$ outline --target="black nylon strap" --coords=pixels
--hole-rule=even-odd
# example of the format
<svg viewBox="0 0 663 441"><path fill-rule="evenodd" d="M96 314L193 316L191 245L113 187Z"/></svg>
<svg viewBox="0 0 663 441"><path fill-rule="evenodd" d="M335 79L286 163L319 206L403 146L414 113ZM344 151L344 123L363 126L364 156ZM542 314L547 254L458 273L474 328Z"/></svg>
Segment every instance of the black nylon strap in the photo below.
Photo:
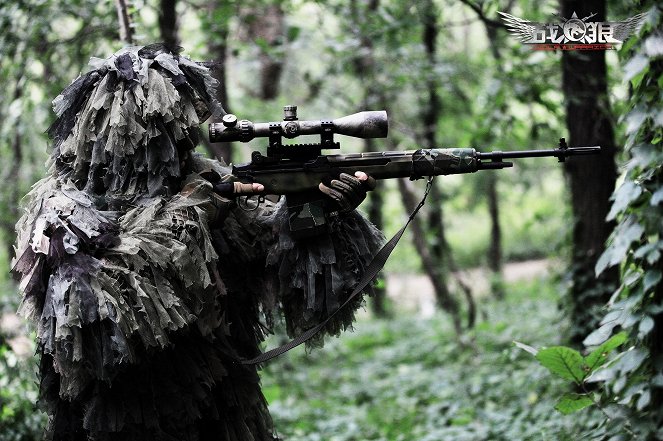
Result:
<svg viewBox="0 0 663 441"><path fill-rule="evenodd" d="M339 311L345 307L371 283L385 265L388 258L394 249L409 224L414 218L424 204L432 186L434 177L430 176L428 179L424 195L418 205L413 211L404 225L375 255L355 288L342 305L328 316L325 320L287 343L283 345L263 353L253 359L247 360L241 360L241 364L246 365L253 365L262 363L270 360L308 341L324 328L327 324Z"/></svg>

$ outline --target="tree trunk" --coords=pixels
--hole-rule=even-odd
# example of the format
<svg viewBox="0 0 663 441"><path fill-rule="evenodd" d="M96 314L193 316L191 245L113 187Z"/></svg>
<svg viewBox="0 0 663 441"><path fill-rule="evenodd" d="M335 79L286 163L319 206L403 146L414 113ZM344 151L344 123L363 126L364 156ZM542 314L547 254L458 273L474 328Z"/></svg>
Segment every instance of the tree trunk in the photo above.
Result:
<svg viewBox="0 0 663 441"><path fill-rule="evenodd" d="M257 9L253 7L249 8L245 14L241 14L243 23L246 28L248 42L254 43L259 41L261 44L258 58L260 66L259 79L259 86L257 90L257 96L263 100L273 100L278 96L281 75L283 71L286 39L285 30L285 15L280 2L269 2L268 4L262 5Z"/></svg>
<svg viewBox="0 0 663 441"><path fill-rule="evenodd" d="M20 173L23 162L23 153L21 133L19 129L15 127L13 139L11 144L12 150L12 156L10 169L7 178L7 182L12 184L7 186L7 209L8 213L2 216L4 234L8 248L8 255L10 258L14 254L12 237L15 237L15 224L19 218L19 204L21 188ZM20 100L23 94L23 87L20 81L18 81L14 92L14 101Z"/></svg>
<svg viewBox="0 0 663 441"><path fill-rule="evenodd" d="M383 318L390 316L386 304L386 280L382 271L376 277L377 282L374 286L373 294L373 300L371 304L372 311L375 316ZM370 193L368 201L368 215L369 219L378 229L383 230L384 225L382 211L384 203L383 192L379 189ZM372 139L365 139L365 152L375 151L374 143Z"/></svg>
<svg viewBox="0 0 663 441"><path fill-rule="evenodd" d="M499 218L499 200L497 191L498 175L492 173L488 173L485 178L484 182L486 191L486 195L491 223L490 243L488 253L488 265L491 271L491 291L496 297L501 298L504 296L504 292L502 271L503 261L501 236L501 226ZM501 44L499 40L498 30L501 26L500 23L486 17L479 6L469 0L460 0L464 3L472 8L483 23L489 44L489 48L496 64L501 68L502 58L500 50ZM509 2L502 11L510 12L514 2ZM489 130L488 139L482 140L490 142L495 134Z"/></svg>
<svg viewBox="0 0 663 441"><path fill-rule="evenodd" d="M212 70L212 74L218 81L217 94L216 98L221 104L227 113L231 113L227 85L227 62L229 27L229 20L228 13L233 9L231 4L223 0L218 1L210 0L208 7L208 17L205 17L206 24L205 29L208 33L209 39L209 52L216 62L216 64ZM229 165L232 161L232 145L230 142L206 143L209 153ZM212 122L220 122L219 118Z"/></svg>
<svg viewBox="0 0 663 441"><path fill-rule="evenodd" d="M442 114L442 105L438 90L439 82L435 73L435 68L437 61L437 39L439 32L439 27L438 23L439 13L433 1L428 0L422 4L420 11L422 26L422 42L426 53L428 64L425 81L426 99L422 107L421 117L423 124L423 143L425 148L434 148L439 147L437 137L438 123ZM442 270L436 272L441 279L438 283L443 284L445 289L435 292L439 295L438 302L441 306L445 304L445 298L451 295L446 284L449 278L446 274L451 274L455 266L451 254L451 250L447 242L443 220L443 195L438 185L434 182L429 195L429 208L427 221L428 233L433 239L428 244L434 264ZM475 305L471 290L468 286L458 279L458 283L467 301L468 309L468 327L473 327L475 319Z"/></svg>
<svg viewBox="0 0 663 441"><path fill-rule="evenodd" d="M353 27L358 33L357 37L360 43L359 55L353 59L353 70L360 82L364 87L364 96L362 105L365 110L369 110L378 104L382 109L387 101L375 80L375 64L372 40L362 32L363 28L360 23L355 22ZM381 271L376 278L377 282L374 288L374 294L371 308L374 315L378 317L385 317L389 316L386 304L386 281ZM378 229L382 230L384 225L383 221L382 210L384 204L382 192L378 190L370 193L368 203L368 218ZM351 14L354 20L364 22L377 12L379 5L379 0L370 0L364 9L360 10L356 0L352 0L350 4ZM376 151L374 139L364 139L364 152Z"/></svg>
<svg viewBox="0 0 663 441"><path fill-rule="evenodd" d="M497 189L498 183L498 179L496 173L488 172L486 175L486 196L488 204L489 215L491 220L491 224L490 243L488 253L488 266L492 274L490 282L491 288L491 293L496 297L500 299L504 297L504 290L502 273L503 267L502 240L501 227L499 217L499 202Z"/></svg>
<svg viewBox="0 0 663 441"><path fill-rule="evenodd" d="M121 41L128 45L133 45L133 30L130 7L131 9L131 4L130 0L115 0L116 8L118 16L119 33Z"/></svg>
<svg viewBox="0 0 663 441"><path fill-rule="evenodd" d="M438 83L434 71L436 60L436 47L438 33L437 16L437 11L432 1L428 0L422 3L420 11L421 21L423 27L421 39L427 58L427 64L425 73L425 81L426 99L422 106L421 118L423 125L423 143L425 148L438 148L436 137L437 128L441 110L441 102L437 91ZM428 235L434 238L427 243L430 250L430 257L437 268L445 268L444 261L444 254L447 249L443 221L443 198L442 194L435 180L429 195L429 208L427 222ZM441 279L432 283L444 285L443 289L436 289L438 303L442 306L446 297L450 296L449 290L446 284L447 279L442 272L430 273L430 275L434 274Z"/></svg>
<svg viewBox="0 0 663 441"><path fill-rule="evenodd" d="M587 334L597 326L598 310L609 298L618 280L618 273L615 268L605 272L597 280L594 276L595 264L614 225L605 221L610 205L609 199L614 189L616 177L615 158L616 149L607 86L607 71L604 51L562 51L563 90L566 103L566 121L568 129L570 146L601 145L602 149L601 155L593 157L591 161L567 161L564 166L570 181L572 206L574 218L572 264L571 268L573 284L570 293L570 312L572 323L571 342L579 345ZM561 0L562 16L569 17L575 12L581 18L597 12L596 21L606 21L606 0Z"/></svg>
<svg viewBox="0 0 663 441"><path fill-rule="evenodd" d="M410 226L413 240L416 249L421 259L422 265L425 272L429 277L433 285L437 301L442 309L450 314L456 334L459 336L463 333L463 328L461 323L460 308L457 301L451 294L445 282L445 278L443 272L443 268L439 266L432 255L425 237L425 233L420 218L416 217L411 222ZM417 202L413 193L409 187L409 181L402 179L398 179L398 184L403 204L409 214L415 209Z"/></svg>
<svg viewBox="0 0 663 441"><path fill-rule="evenodd" d="M159 21L159 26L161 38L166 47L173 51L179 47L180 43L178 32L178 24L176 7L177 5L177 0L160 0Z"/></svg>
<svg viewBox="0 0 663 441"><path fill-rule="evenodd" d="M437 10L432 1L427 1L422 4L421 19L423 27L422 40L426 54L428 63L425 82L425 90L427 90L427 98L422 107L421 117L423 124L423 148L438 148L437 133L438 123L442 110L441 101L438 92L438 82L434 70L436 63L436 52L438 31ZM444 254L447 249L443 220L443 194L435 182L429 195L430 205L428 215L428 229L433 239L430 245L432 255L440 266L444 266Z"/></svg>

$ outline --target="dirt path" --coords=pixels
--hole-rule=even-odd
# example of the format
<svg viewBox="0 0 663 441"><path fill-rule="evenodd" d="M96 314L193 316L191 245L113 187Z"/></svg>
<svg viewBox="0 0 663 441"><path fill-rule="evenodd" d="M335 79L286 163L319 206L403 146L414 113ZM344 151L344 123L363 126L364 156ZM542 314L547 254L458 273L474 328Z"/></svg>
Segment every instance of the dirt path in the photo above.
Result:
<svg viewBox="0 0 663 441"><path fill-rule="evenodd" d="M423 317L430 317L436 310L434 293L432 285L428 277L424 275L408 274L389 274L387 278L387 294L390 299L399 306L410 311L416 311ZM527 280L546 275L556 262L546 259L507 263L504 268L504 279L506 283L521 280ZM489 271L483 267L459 272L458 277L466 284L472 287L475 296L489 295Z"/></svg>

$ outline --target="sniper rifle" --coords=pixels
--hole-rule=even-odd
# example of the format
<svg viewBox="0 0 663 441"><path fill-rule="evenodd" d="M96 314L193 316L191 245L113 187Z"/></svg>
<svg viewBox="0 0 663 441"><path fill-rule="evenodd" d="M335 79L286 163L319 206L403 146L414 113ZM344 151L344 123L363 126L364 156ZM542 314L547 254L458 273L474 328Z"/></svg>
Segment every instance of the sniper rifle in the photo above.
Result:
<svg viewBox="0 0 663 441"><path fill-rule="evenodd" d="M333 317L366 288L380 271L410 222L422 206L431 187L433 177L440 175L471 173L481 170L503 169L514 165L504 159L553 156L563 163L568 156L598 154L601 148L597 146L585 147L568 147L562 137L557 149L543 150L479 152L472 148L437 148L412 150L323 155L322 150L340 148L340 144L334 141L334 134L363 138L385 138L389 130L386 111L366 111L333 120L297 121L297 106L285 106L283 122L253 123L247 120L238 121L236 115L226 114L220 123L209 124L210 142L233 141L247 142L258 137L269 137L266 155L254 150L250 162L232 167L233 179L246 183L259 183L265 186L265 194L285 195L289 211L290 230L299 237L313 235L326 227L325 207L328 199L318 189L319 182L327 182L343 173L353 174L357 171L362 171L377 179L402 178L419 179L428 176L428 182L424 196L405 224L376 254L366 268L356 286L339 308L331 312L325 320L283 345L259 355L251 360L237 360L243 364L250 365L263 363L307 341L320 331ZM283 145L282 138L294 138L301 135L320 135L320 143ZM265 199L259 196L258 203Z"/></svg>
<svg viewBox="0 0 663 441"><path fill-rule="evenodd" d="M362 171L376 179L405 178L416 179L441 175L473 173L479 170L490 170L512 167L513 163L504 160L517 158L554 156L562 163L570 156L598 154L601 148L597 146L581 147L567 147L564 137L560 139L558 149L540 150L478 152L473 148L434 148L410 150L323 155L322 150L340 150L340 143L334 140L335 134L361 138L386 138L388 131L388 120L386 111L365 111L333 120L298 121L297 106L284 106L284 121L262 123L240 120L233 114L226 114L220 123L212 123L209 127L210 142L248 142L255 138L268 137L266 155L258 151L253 152L249 163L233 166L232 171L235 180L245 183L259 183L265 186L264 194L285 195L289 213L290 230L298 237L315 235L326 227L325 207L329 199L317 189L320 182L328 183L343 173L353 175L357 171ZM320 135L320 142L311 144L283 144L283 138L292 139L302 135ZM258 196L258 204L264 200L264 196ZM242 205L248 208L247 197Z"/></svg>

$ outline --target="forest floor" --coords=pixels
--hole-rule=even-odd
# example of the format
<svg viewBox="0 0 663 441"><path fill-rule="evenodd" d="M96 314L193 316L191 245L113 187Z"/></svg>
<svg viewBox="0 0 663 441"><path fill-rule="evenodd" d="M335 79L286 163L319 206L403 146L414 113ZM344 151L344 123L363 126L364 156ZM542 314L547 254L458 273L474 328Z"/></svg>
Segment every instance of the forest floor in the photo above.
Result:
<svg viewBox="0 0 663 441"><path fill-rule="evenodd" d="M386 275L387 296L398 307L410 312L416 312L422 317L431 317L436 311L436 302L433 287L429 277L423 274L398 274L392 273ZM556 261L548 259L539 259L517 262L509 262L504 265L503 272L503 283L510 283L529 280L550 274L551 269L556 265ZM488 269L483 267L459 271L454 274L454 278L459 278L463 283L471 288L474 295L480 298L490 294L490 281L491 275Z"/></svg>
<svg viewBox="0 0 663 441"><path fill-rule="evenodd" d="M358 314L353 332L344 332L337 338L327 338L324 347L309 350L299 347L265 364L261 373L263 388L278 433L284 441L563 441L594 439L602 417L596 409L589 408L568 417L554 410L556 401L570 387L565 381L553 377L528 354L513 343L517 341L539 348L563 343L567 321L559 305L566 289L556 279L553 261L531 261L505 265L503 300L489 295L490 275L480 269L456 274L473 287L479 312L476 326L456 336L447 314L435 306L432 289L425 277L394 275L388 277L391 317L375 318L367 306ZM25 358L18 360L5 350L5 379L12 379L6 390L15 400L16 433L41 431L44 416L32 411L36 394L31 357L33 344L23 336L27 350ZM26 335L24 324L10 311L0 317L0 326L13 332L16 338ZM266 344L273 348L286 337L276 334Z"/></svg>
<svg viewBox="0 0 663 441"><path fill-rule="evenodd" d="M514 340L537 348L562 344L568 323L559 304L566 289L546 270L552 266L545 262L530 262L506 267L505 298L498 299L476 289L479 322L460 337L454 333L448 315L436 308L422 309L421 304L434 305L431 291L422 277L391 276L387 282L390 290L398 290L400 283L408 293L405 297L390 291L392 316L384 319L374 317L368 307L360 314L352 332L344 332L337 338L327 338L324 347L306 350L300 347L265 364L261 377L264 391L279 434L286 441L539 441L592 440L599 429L601 418L597 409L590 407L567 417L554 409L558 398L570 389L566 381L554 377L529 354L515 346ZM471 276L474 289L479 287L480 274ZM275 347L280 342L277 336L267 346Z"/></svg>

